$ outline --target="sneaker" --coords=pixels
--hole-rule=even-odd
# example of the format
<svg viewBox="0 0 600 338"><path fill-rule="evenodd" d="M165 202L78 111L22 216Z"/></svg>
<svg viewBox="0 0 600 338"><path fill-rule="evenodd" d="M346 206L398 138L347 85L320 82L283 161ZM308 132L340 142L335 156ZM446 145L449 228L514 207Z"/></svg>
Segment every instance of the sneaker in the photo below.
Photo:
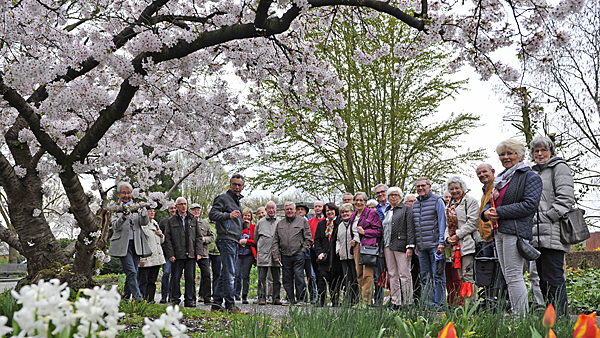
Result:
<svg viewBox="0 0 600 338"><path fill-rule="evenodd" d="M276 305L283 305L283 304L280 300L276 300L271 304Z"/></svg>
<svg viewBox="0 0 600 338"><path fill-rule="evenodd" d="M237 307L232 307L234 308L227 309L228 312L232 314L246 314L250 313L248 311L244 311Z"/></svg>
<svg viewBox="0 0 600 338"><path fill-rule="evenodd" d="M200 296L199 298L198 296L198 302L201 302L199 303L204 302L204 298Z"/></svg>
<svg viewBox="0 0 600 338"><path fill-rule="evenodd" d="M258 300L258 305L265 305L268 303L264 300L260 300L259 302Z"/></svg>

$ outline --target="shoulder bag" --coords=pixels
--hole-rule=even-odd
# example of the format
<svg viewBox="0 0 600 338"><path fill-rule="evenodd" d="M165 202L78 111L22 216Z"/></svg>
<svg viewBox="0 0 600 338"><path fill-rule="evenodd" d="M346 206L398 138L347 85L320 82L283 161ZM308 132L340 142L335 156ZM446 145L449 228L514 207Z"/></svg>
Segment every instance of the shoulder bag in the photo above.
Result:
<svg viewBox="0 0 600 338"><path fill-rule="evenodd" d="M359 248L360 256L359 265L373 266L377 266L377 259L379 255L379 246L368 246L360 244ZM367 214L366 214L364 219L360 226L361 226L370 214L370 209L366 209Z"/></svg>
<svg viewBox="0 0 600 338"><path fill-rule="evenodd" d="M584 219L585 210L571 207L572 208L559 219L560 233L560 242L565 245L576 244L584 241L590 237L590 234ZM554 173L554 167L552 167L551 176L554 194L556 198L555 176Z"/></svg>
<svg viewBox="0 0 600 338"><path fill-rule="evenodd" d="M513 220L513 223L516 237L518 238L516 243L519 254L525 259L529 261L535 260L542 254L536 248L532 246L530 242L526 240L519 236L518 229L516 224L516 220ZM523 197L525 185L521 185L522 177L524 175L520 174L517 183L517 197L514 201L519 201Z"/></svg>

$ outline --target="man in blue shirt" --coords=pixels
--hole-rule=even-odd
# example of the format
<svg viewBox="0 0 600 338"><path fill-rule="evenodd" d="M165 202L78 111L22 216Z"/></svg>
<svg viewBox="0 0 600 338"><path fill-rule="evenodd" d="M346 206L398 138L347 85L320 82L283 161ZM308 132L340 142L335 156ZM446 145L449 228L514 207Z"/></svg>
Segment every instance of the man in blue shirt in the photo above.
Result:
<svg viewBox="0 0 600 338"><path fill-rule="evenodd" d="M418 196L413 205L413 210L415 231L421 274L421 278L424 289L422 295L427 305L431 305L437 308L443 307L445 296L445 277L444 268L437 268L438 263L445 265L445 257L444 253L445 249L444 235L446 224L445 205L443 199L431 192L431 183L429 179L425 177L421 177L416 180L416 188Z"/></svg>

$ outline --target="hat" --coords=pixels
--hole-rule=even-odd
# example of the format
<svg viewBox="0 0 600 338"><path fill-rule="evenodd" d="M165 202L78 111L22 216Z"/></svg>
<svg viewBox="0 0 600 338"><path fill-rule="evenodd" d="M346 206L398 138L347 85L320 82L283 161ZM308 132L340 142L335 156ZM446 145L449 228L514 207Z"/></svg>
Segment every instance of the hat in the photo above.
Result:
<svg viewBox="0 0 600 338"><path fill-rule="evenodd" d="M191 204L189 208L190 210L198 208L202 208L201 207L199 204L195 203L192 203L194 204Z"/></svg>
<svg viewBox="0 0 600 338"><path fill-rule="evenodd" d="M296 207L296 209L301 208L305 209L305 210L308 215L309 210L308 206L307 206L303 204L297 204Z"/></svg>

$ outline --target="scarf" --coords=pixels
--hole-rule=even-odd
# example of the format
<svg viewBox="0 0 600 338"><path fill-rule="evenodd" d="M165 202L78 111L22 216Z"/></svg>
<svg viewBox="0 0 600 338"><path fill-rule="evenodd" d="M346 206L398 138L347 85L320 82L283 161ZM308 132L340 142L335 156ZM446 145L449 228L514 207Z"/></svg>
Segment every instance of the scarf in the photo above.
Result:
<svg viewBox="0 0 600 338"><path fill-rule="evenodd" d="M527 167L525 163L521 161L512 167L504 171L497 176L494 180L494 189L492 193L494 198L494 199L498 199L499 191L503 189L510 181L515 174L516 170Z"/></svg>
<svg viewBox="0 0 600 338"><path fill-rule="evenodd" d="M327 227L325 231L325 235L327 236L329 241L331 241L331 238L334 227L334 222L335 218L332 220L327 220Z"/></svg>
<svg viewBox="0 0 600 338"><path fill-rule="evenodd" d="M456 208L460 203L466 194L463 191L463 193L460 197L460 199L456 200L452 199L449 203L446 209L446 217L449 236L452 236L456 234L456 230L458 229L458 220L457 215Z"/></svg>

